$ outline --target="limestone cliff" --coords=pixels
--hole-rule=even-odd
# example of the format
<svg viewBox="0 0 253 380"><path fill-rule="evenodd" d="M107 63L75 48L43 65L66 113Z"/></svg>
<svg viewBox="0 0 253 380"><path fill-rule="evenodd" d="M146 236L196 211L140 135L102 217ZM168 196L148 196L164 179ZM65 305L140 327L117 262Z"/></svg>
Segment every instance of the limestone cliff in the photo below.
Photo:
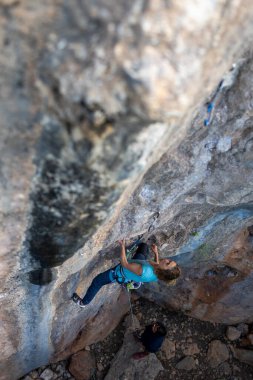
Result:
<svg viewBox="0 0 253 380"><path fill-rule="evenodd" d="M1 294L1 370L0 379L15 379L32 369L67 355L107 335L118 322L128 307L126 296L116 284L103 290L89 308L81 311L68 300L74 290L84 291L94 275L117 261L116 240L124 236L132 237L147 230L154 215L160 212L152 232L158 240L162 255L175 256L182 268L182 276L175 287L148 286L141 291L148 297L202 319L227 323L252 320L252 143L252 57L249 49L252 36L253 7L250 0L218 1L189 0L185 2L137 0L133 2L106 0L87 2L83 0L44 0L0 0L1 42L1 145L0 188L1 255L0 268ZM210 126L204 128L203 120L206 116L205 102L211 98L220 81L236 63L230 83L224 89Z"/></svg>

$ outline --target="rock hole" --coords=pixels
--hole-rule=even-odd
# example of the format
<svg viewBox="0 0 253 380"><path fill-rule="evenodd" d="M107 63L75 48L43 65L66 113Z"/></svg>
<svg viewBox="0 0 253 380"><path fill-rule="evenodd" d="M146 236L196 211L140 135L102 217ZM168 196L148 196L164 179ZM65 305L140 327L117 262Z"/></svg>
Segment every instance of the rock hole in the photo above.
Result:
<svg viewBox="0 0 253 380"><path fill-rule="evenodd" d="M53 275L51 269L49 268L42 268L40 269L34 270L30 272L29 273L29 281L33 284L38 285L40 286L49 284L53 279Z"/></svg>
<svg viewBox="0 0 253 380"><path fill-rule="evenodd" d="M226 265L220 265L222 266L217 266L208 270L205 272L205 276L212 277L216 276L228 278L232 277L236 277L238 274L237 270L233 268Z"/></svg>

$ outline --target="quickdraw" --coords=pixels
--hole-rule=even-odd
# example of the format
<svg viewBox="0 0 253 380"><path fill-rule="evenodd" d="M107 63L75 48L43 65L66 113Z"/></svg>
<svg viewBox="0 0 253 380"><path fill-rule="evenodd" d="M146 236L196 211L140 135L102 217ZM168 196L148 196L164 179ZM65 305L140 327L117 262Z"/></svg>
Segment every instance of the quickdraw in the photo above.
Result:
<svg viewBox="0 0 253 380"><path fill-rule="evenodd" d="M208 126L211 125L213 119L213 115L215 107L219 101L219 96L222 90L223 86L223 79L219 84L212 98L212 101L208 103L207 104L207 117L208 118L204 119L204 126Z"/></svg>

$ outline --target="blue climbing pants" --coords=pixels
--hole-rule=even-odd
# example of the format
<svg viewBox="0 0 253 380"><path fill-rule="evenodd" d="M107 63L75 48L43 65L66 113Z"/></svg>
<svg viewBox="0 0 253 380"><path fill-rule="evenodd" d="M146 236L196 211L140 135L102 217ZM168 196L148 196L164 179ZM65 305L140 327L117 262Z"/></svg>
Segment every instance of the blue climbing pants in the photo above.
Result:
<svg viewBox="0 0 253 380"><path fill-rule="evenodd" d="M102 287L113 282L115 282L115 280L113 276L113 270L116 268L114 267L96 276L93 280L84 297L82 301L86 305L90 303ZM141 260L147 260L147 258L149 251L148 245L145 243L140 243L135 254L134 255L132 259Z"/></svg>
<svg viewBox="0 0 253 380"><path fill-rule="evenodd" d="M108 270L102 273L101 273L94 278L83 299L84 300L82 300L84 304L89 304L93 299L99 291L103 286L111 283L115 281L112 277L112 273L113 268L112 268Z"/></svg>

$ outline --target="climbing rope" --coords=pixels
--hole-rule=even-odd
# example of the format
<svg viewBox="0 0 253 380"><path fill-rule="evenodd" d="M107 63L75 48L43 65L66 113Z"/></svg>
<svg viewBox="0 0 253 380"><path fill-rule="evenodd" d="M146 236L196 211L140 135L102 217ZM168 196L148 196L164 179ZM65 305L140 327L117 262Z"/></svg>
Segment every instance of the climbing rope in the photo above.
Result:
<svg viewBox="0 0 253 380"><path fill-rule="evenodd" d="M130 312L132 321L132 326L135 331L138 330L135 325L133 310L131 301L130 292L127 288L128 287L125 287L128 297L129 304L130 308Z"/></svg>

